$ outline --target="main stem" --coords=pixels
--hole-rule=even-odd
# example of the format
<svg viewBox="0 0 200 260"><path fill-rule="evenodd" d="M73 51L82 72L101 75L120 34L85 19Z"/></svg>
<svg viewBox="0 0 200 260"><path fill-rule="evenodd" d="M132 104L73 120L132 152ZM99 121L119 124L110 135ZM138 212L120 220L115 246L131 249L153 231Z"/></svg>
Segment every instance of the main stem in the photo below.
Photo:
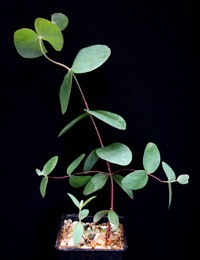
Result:
<svg viewBox="0 0 200 260"><path fill-rule="evenodd" d="M108 171L110 178L111 184L110 201L110 209L113 210L114 210L114 187L113 176L110 165L108 161L106 161ZM61 63L57 62L53 60L47 56L43 49L42 43L42 39L40 38L39 37L39 41L40 47L42 52L45 57L46 58L51 62L66 69L68 71L69 71L72 69L67 66ZM86 109L90 110L86 99L80 85L75 75L73 73L74 80L75 80L79 90L85 106L86 108ZM97 135L98 139L100 143L101 147L104 147L103 141L97 126L94 119L92 115L90 115L91 120Z"/></svg>
<svg viewBox="0 0 200 260"><path fill-rule="evenodd" d="M111 185L110 203L110 209L113 210L114 208L114 186L113 177L110 165L108 161L106 161L108 172L110 177ZM97 126L94 119L92 115L90 115L91 120L93 124L95 130L100 143L101 147L104 147L103 141ZM89 106L87 102L83 92L77 79L75 75L73 73L73 76L79 89L81 95L84 103L87 110L91 110L89 108Z"/></svg>

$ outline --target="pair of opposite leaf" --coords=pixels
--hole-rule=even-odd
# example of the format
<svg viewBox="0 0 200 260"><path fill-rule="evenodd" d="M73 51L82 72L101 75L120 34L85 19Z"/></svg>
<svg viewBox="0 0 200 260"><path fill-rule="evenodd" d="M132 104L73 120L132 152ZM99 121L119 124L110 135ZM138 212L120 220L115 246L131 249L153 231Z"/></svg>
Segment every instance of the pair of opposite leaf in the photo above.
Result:
<svg viewBox="0 0 200 260"><path fill-rule="evenodd" d="M57 64L65 67L68 71L61 85L59 93L62 114L66 112L68 105L71 92L72 82L73 76L76 80L75 74L86 73L94 70L101 66L109 57L111 53L109 46L97 44L82 49L79 51L74 60L71 68L59 63L55 62L46 56L47 51L44 45L43 41L48 41L56 51L60 51L62 49L64 42L62 32L63 28L64 30L68 24L68 19L64 14L58 13L52 15L51 21L43 18L37 18L34 25L35 27L35 31L31 29L25 28L17 30L14 34L14 43L17 50L20 55L25 58L36 58L44 55L46 57L51 61ZM59 137L81 120L88 116L92 116L117 129L122 130L126 130L126 122L120 115L113 113L109 111L101 110L94 110L84 109L85 112L81 115L74 119L63 128L58 135Z"/></svg>
<svg viewBox="0 0 200 260"><path fill-rule="evenodd" d="M157 147L154 143L148 143L144 150L143 161L144 170L135 170L128 174L124 177L119 174L114 174L113 178L120 187L126 192L129 197L133 199L133 190L137 190L145 187L147 183L149 178L148 174L153 174L158 168L160 164L161 160L160 153ZM86 154L83 154L77 158L68 166L66 171L70 179L70 183L73 187L78 188L85 186L83 193L85 195L89 195L103 188L106 183L108 179L108 174L102 173L104 172L99 172L92 176L88 175L78 176L72 174L79 165L84 158ZM168 182L169 200L168 207L170 206L172 198L172 191L171 182L177 182L181 184L187 184L190 177L186 174L179 175L177 179L172 168L166 163L162 161L162 167L166 175L168 180L163 182ZM52 172L56 165L58 161L58 157L54 156L45 164L42 171L37 169L36 171L39 176L43 175L43 178L41 182L40 189L42 195L44 198L46 191L48 179L48 175ZM121 157L128 155L132 161L132 154L130 150L124 150L124 154L120 148L119 152L117 149L109 154L109 157L106 157L107 152L106 150L107 147L98 148L102 150L102 155L104 150L106 151L105 156L105 160L110 162L110 157L113 163L113 158L115 159L115 163L119 164ZM98 159L97 155L94 150L90 155L86 158L84 165L83 170L89 172L97 161ZM91 154L94 154L91 158ZM126 164L128 165L131 161Z"/></svg>
<svg viewBox="0 0 200 260"><path fill-rule="evenodd" d="M74 244L75 246L79 245L84 236L84 225L83 221L89 214L89 210L87 209L83 209L87 204L95 198L97 197L95 196L93 196L89 198L85 201L81 200L80 203L75 196L69 193L67 193L68 195L71 199L74 204L78 209L79 210L78 215L78 219L75 223L74 221L73 234L72 233L73 237ZM96 223L105 216L107 215L109 222L111 225L111 229L114 231L118 230L119 224L119 218L115 211L111 210L103 210L96 213L93 218L93 223Z"/></svg>
<svg viewBox="0 0 200 260"><path fill-rule="evenodd" d="M56 51L61 51L63 47L64 43L64 38L62 32L68 25L68 18L64 14L60 13L56 13L51 16L51 21L43 18L36 18L34 23L35 31L31 29L27 28L23 28L15 31L14 36L14 44L18 52L22 57L27 58L35 58L45 55L50 61L55 62L46 56L47 50L44 45L45 41L49 43ZM59 94L61 107L61 110L63 114L66 112L68 104L71 91L72 79L75 74L87 73L96 69L102 65L109 57L111 53L110 47L101 44L97 44L81 49L76 56L70 68L62 64L59 64L64 67L68 70L67 74L64 77L63 83L61 85Z"/></svg>

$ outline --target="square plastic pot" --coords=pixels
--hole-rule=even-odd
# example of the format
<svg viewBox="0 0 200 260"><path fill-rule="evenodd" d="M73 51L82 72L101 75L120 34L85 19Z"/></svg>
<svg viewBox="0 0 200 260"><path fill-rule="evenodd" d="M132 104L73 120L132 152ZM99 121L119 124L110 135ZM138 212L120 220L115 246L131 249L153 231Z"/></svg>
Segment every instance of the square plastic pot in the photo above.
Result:
<svg viewBox="0 0 200 260"><path fill-rule="evenodd" d="M72 221L76 221L78 218L77 219L77 214L66 214L62 216L59 226L57 238L56 242L55 247L57 251L58 257L59 260L123 260L124 254L128 247L125 226L124 229L124 239L125 245L123 249L115 250L117 249L106 249L108 250L102 249L86 249L74 248L62 249L58 248L58 242L59 234L63 225L65 220L68 219L72 219ZM84 221L88 222L92 222L93 217L92 216L88 216ZM124 227L124 219L121 215L120 217L120 221L123 225ZM105 217L101 219L101 222L107 222L107 218Z"/></svg>

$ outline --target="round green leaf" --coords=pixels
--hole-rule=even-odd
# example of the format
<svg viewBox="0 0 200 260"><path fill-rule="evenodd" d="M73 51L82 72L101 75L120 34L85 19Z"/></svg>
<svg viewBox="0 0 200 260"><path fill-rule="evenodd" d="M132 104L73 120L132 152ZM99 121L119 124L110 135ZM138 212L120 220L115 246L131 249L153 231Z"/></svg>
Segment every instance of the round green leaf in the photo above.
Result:
<svg viewBox="0 0 200 260"><path fill-rule="evenodd" d="M78 216L79 220L80 221L81 221L88 216L89 212L89 210L88 209L84 209L80 211L79 214L79 218Z"/></svg>
<svg viewBox="0 0 200 260"><path fill-rule="evenodd" d="M102 189L105 184L108 178L108 175L102 173L98 173L92 177L88 182L85 187L83 193L84 195L88 195L96 191Z"/></svg>
<svg viewBox="0 0 200 260"><path fill-rule="evenodd" d="M75 176L71 175L69 179L69 182L72 187L77 188L83 187L91 178L93 176L86 175L88 176Z"/></svg>
<svg viewBox="0 0 200 260"><path fill-rule="evenodd" d="M157 147L154 143L148 143L145 149L143 157L143 164L144 168L148 173L152 173L156 171L159 166L160 162L160 153Z"/></svg>
<svg viewBox="0 0 200 260"><path fill-rule="evenodd" d="M69 22L68 17L61 13L54 13L51 17L51 19L52 23L56 24L59 28L61 31L65 29L68 25Z"/></svg>
<svg viewBox="0 0 200 260"><path fill-rule="evenodd" d="M110 145L105 147L99 148L96 151L97 155L102 159L115 164L122 165L124 166L129 164L132 160L132 153L130 149L125 145L121 143L114 143Z"/></svg>
<svg viewBox="0 0 200 260"><path fill-rule="evenodd" d="M189 175L185 174L181 174L183 175L179 175L177 179L178 183L183 184L187 184L189 181Z"/></svg>
<svg viewBox="0 0 200 260"><path fill-rule="evenodd" d="M93 45L82 49L80 50L75 58L74 63L73 61L72 68L73 72L77 74L82 73L90 72L90 71L94 70L102 65L109 57L111 53L111 52L110 48L105 45L100 45L96 44L98 45Z"/></svg>
<svg viewBox="0 0 200 260"><path fill-rule="evenodd" d="M94 215L93 220L93 222L96 223L100 221L104 216L108 214L109 210L102 210L98 212Z"/></svg>
<svg viewBox="0 0 200 260"><path fill-rule="evenodd" d="M63 36L60 30L57 25L54 24L50 21L46 19L42 18L36 18L35 23L35 29L39 37L40 37L50 43L52 46L56 51L60 51L62 49L64 42Z"/></svg>
<svg viewBox="0 0 200 260"><path fill-rule="evenodd" d="M15 30L14 37L14 44L17 51L22 57L27 58L36 58L42 56L43 54L40 48L38 35L37 34L36 32L30 29L26 28L23 28L16 31ZM47 52L43 45L43 49L45 53Z"/></svg>
<svg viewBox="0 0 200 260"><path fill-rule="evenodd" d="M127 189L136 190L143 188L147 183L148 181L148 176L146 172L147 171L141 170L137 170L133 172L132 172L126 176L125 176L121 182L122 186Z"/></svg>

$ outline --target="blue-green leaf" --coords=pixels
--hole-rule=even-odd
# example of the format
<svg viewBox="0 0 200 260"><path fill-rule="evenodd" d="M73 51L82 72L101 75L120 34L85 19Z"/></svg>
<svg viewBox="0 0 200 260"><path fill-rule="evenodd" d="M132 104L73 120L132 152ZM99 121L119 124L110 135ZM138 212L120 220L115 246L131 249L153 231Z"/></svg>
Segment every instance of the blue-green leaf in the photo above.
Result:
<svg viewBox="0 0 200 260"><path fill-rule="evenodd" d="M109 57L111 53L110 48L109 48L105 45L100 45L96 44L98 45L94 45L81 49L78 53L73 62L72 67L73 72L77 74L82 73L90 72L90 71L94 70L102 65Z"/></svg>
<svg viewBox="0 0 200 260"><path fill-rule="evenodd" d="M79 244L81 241L83 234L84 230L83 223L81 222L77 222L74 227L73 230L73 236L74 244L75 246L79 245Z"/></svg>
<svg viewBox="0 0 200 260"><path fill-rule="evenodd" d="M94 111L85 109L85 111L93 116L106 123L116 128L121 130L125 130L126 128L126 123L124 119L119 115L108 111L100 110L96 110Z"/></svg>
<svg viewBox="0 0 200 260"><path fill-rule="evenodd" d="M102 189L105 184L108 179L108 175L102 173L98 173L92 177L88 182L85 187L83 193L84 195L88 195L96 191Z"/></svg>
<svg viewBox="0 0 200 260"><path fill-rule="evenodd" d="M38 176L43 176L43 174L41 170L40 169L36 169L36 172Z"/></svg>
<svg viewBox="0 0 200 260"><path fill-rule="evenodd" d="M164 171L166 175L168 180L170 181L174 181L176 178L176 176L173 170L167 163L163 162L162 161L162 166Z"/></svg>
<svg viewBox="0 0 200 260"><path fill-rule="evenodd" d="M80 221L81 221L88 216L89 212L89 210L88 209L84 209L80 211L78 216L79 220Z"/></svg>
<svg viewBox="0 0 200 260"><path fill-rule="evenodd" d="M96 223L102 219L100 218L102 218L106 215L107 215L110 210L102 210L98 212L94 215L93 220L93 222Z"/></svg>
<svg viewBox="0 0 200 260"><path fill-rule="evenodd" d="M42 56L43 54L40 48L38 35L37 34L36 32L30 29L26 28L23 28L16 31L15 30L14 37L14 44L17 51L22 57L27 58L36 58ZM47 52L43 44L42 43L44 53L46 53Z"/></svg>
<svg viewBox="0 0 200 260"><path fill-rule="evenodd" d="M83 171L85 172L86 170L86 172L91 170L92 168L98 160L99 158L96 153L96 149L94 150L89 154L84 163Z"/></svg>
<svg viewBox="0 0 200 260"><path fill-rule="evenodd" d="M111 222L112 229L113 231L117 231L119 226L119 217L115 211L111 210L108 212L108 217L110 224Z"/></svg>
<svg viewBox="0 0 200 260"><path fill-rule="evenodd" d="M132 160L132 153L130 149L125 145L121 143L113 143L108 146L100 148L97 149L96 152L98 156L102 159L115 164L122 165L124 166L129 164Z"/></svg>
<svg viewBox="0 0 200 260"><path fill-rule="evenodd" d="M146 172L147 171L141 170L134 170L136 171L132 172L125 176L121 182L122 186L127 189L136 190L143 188L147 183L149 178Z"/></svg>
<svg viewBox="0 0 200 260"><path fill-rule="evenodd" d="M69 193L67 193L68 195L71 199L75 206L77 206L80 210L80 203L76 198L75 196Z"/></svg>
<svg viewBox="0 0 200 260"><path fill-rule="evenodd" d="M189 175L185 174L181 174L183 175L179 175L177 179L178 183L183 184L188 184L189 180Z"/></svg>
<svg viewBox="0 0 200 260"><path fill-rule="evenodd" d="M85 113L81 115L76 118L66 125L60 132L58 136L59 137L62 135L67 131L78 122L87 116L88 116L88 113Z"/></svg>
<svg viewBox="0 0 200 260"><path fill-rule="evenodd" d="M91 178L93 176L86 175L88 176L77 176L71 175L69 179L69 182L72 187L77 188L83 187Z"/></svg>
<svg viewBox="0 0 200 260"><path fill-rule="evenodd" d="M48 183L48 177L46 176L44 176L41 181L40 186L40 192L43 198L45 197L47 185Z"/></svg>
<svg viewBox="0 0 200 260"><path fill-rule="evenodd" d="M62 33L58 26L46 19L42 18L36 18L35 21L34 26L35 24L35 29L38 35L41 39L46 41L49 42L56 51L61 51L64 43L64 41Z"/></svg>
<svg viewBox="0 0 200 260"><path fill-rule="evenodd" d="M150 142L146 146L143 157L143 164L144 168L149 174L155 172L159 166L160 162L160 153L156 145L155 144Z"/></svg>
<svg viewBox="0 0 200 260"><path fill-rule="evenodd" d="M65 76L60 88L59 95L59 96L61 107L62 114L64 114L67 110L69 102L70 94L71 94L72 80L73 74L71 70L65 75Z"/></svg>
<svg viewBox="0 0 200 260"><path fill-rule="evenodd" d="M44 166L42 171L42 175L46 176L48 175L53 171L57 164L58 160L58 156L53 156L52 158L48 160L46 164Z"/></svg>
<svg viewBox="0 0 200 260"><path fill-rule="evenodd" d="M65 29L68 26L69 20L67 16L61 13L55 13L51 15L51 19L52 23L56 24L59 28L61 31Z"/></svg>
<svg viewBox="0 0 200 260"><path fill-rule="evenodd" d="M113 177L113 178L120 187L126 192L128 196L132 199L134 198L133 193L134 192L130 189L128 189L122 186L121 182L123 178L124 177L118 174L114 174Z"/></svg>
<svg viewBox="0 0 200 260"><path fill-rule="evenodd" d="M67 168L67 174L70 175L71 175L71 174L79 165L85 156L85 154L82 154L72 162Z"/></svg>

